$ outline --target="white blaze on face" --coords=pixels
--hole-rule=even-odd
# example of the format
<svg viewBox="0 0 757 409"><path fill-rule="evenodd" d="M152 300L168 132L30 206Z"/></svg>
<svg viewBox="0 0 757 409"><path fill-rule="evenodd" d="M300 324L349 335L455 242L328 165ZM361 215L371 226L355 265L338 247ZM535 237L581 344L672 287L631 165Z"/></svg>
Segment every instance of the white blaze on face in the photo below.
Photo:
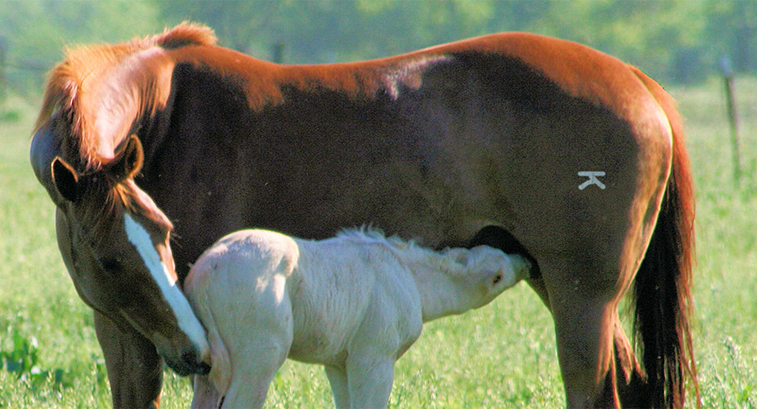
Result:
<svg viewBox="0 0 757 409"><path fill-rule="evenodd" d="M168 302L177 319L180 328L199 349L202 357L209 349L204 330L184 295L162 261L152 242L149 233L126 212L124 216L126 233L129 241L134 245L161 291L164 299Z"/></svg>

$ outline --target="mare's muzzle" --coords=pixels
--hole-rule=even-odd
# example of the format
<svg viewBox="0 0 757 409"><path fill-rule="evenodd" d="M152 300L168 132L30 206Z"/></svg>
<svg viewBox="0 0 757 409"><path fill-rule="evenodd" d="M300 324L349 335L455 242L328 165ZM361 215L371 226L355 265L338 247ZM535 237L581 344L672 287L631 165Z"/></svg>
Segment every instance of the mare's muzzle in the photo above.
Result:
<svg viewBox="0 0 757 409"><path fill-rule="evenodd" d="M168 366L180 376L197 375L206 375L211 371L211 366L200 358L200 353L195 348L189 349L183 351L178 359L171 359L165 356L164 358Z"/></svg>

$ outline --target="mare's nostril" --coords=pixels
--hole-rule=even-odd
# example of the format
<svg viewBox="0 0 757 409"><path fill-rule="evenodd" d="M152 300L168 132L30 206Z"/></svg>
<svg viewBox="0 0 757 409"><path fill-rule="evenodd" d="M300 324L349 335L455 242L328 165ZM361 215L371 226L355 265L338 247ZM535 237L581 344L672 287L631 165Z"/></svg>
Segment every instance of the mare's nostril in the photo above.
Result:
<svg viewBox="0 0 757 409"><path fill-rule="evenodd" d="M185 365L187 365L192 371L194 373L202 375L206 375L211 371L211 366L205 362L200 360L197 353L192 350L186 350L181 353L181 358Z"/></svg>
<svg viewBox="0 0 757 409"><path fill-rule="evenodd" d="M187 364L191 365L197 362L196 355L196 353L192 350L187 349L189 350L184 350L181 355L182 360Z"/></svg>
<svg viewBox="0 0 757 409"><path fill-rule="evenodd" d="M198 367L197 374L201 375L205 375L209 374L211 370L211 366L206 363L202 361L201 360Z"/></svg>

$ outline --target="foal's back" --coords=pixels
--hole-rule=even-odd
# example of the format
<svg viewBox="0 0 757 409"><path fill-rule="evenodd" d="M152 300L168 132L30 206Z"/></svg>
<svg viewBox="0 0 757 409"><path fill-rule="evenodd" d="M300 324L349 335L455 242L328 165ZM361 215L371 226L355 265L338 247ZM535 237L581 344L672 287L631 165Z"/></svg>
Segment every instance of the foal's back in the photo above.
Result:
<svg viewBox="0 0 757 409"><path fill-rule="evenodd" d="M321 241L301 240L267 230L244 230L227 235L204 253L193 267L185 283L185 288L189 298L207 304L203 307L214 312L216 325L222 325L221 320L230 323L228 335L245 339L245 333L237 333L242 326L246 332L269 331L275 324L260 327L259 316L263 310L286 310L285 317L278 318L291 323L285 338L291 338L290 358L307 362L336 365L368 314L377 314L380 321L395 323L399 321L409 330L409 341L418 337L422 323L420 299L410 272L387 242L366 237L360 239L342 236Z"/></svg>
<svg viewBox="0 0 757 409"><path fill-rule="evenodd" d="M386 243L368 240L359 241L336 238L318 242L294 239L278 233L262 230L243 230L224 237L204 253L192 268L185 283L185 291L198 316L208 330L213 366L209 378L215 387L211 387L206 380L198 378L195 407L217 403L223 394L250 407L262 405L270 380L286 358L344 368L347 356L368 342L373 352L393 362L407 350L420 334L422 323L420 299L410 273Z"/></svg>

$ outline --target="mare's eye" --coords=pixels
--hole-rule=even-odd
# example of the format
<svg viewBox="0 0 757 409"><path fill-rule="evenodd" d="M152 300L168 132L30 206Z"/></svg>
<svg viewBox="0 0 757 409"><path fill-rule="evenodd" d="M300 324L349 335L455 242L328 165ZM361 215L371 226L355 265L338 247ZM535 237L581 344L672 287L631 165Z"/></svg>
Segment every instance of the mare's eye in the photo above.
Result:
<svg viewBox="0 0 757 409"><path fill-rule="evenodd" d="M114 258L104 258L98 260L99 264L106 272L113 273L117 273L121 271L121 264L119 260Z"/></svg>

